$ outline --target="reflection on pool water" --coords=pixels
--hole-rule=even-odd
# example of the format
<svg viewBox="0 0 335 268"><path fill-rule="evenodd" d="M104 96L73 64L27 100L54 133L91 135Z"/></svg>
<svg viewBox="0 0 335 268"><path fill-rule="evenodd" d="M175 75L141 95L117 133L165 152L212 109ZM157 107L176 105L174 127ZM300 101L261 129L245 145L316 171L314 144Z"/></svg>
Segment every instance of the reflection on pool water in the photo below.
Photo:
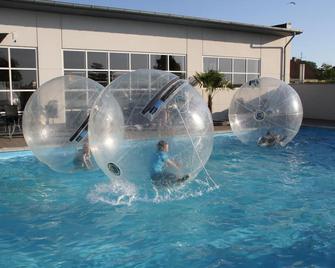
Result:
<svg viewBox="0 0 335 268"><path fill-rule="evenodd" d="M28 153L0 153L0 267L191 267L335 267L335 130L306 128L301 130L296 139L284 148L261 148L244 146L230 134L216 135L214 151L206 167L220 188L215 189L207 185L204 174L200 174L198 179L182 188L152 196L130 196L131 191L137 191L122 185L110 184L102 172L82 173L67 175L53 172Z"/></svg>

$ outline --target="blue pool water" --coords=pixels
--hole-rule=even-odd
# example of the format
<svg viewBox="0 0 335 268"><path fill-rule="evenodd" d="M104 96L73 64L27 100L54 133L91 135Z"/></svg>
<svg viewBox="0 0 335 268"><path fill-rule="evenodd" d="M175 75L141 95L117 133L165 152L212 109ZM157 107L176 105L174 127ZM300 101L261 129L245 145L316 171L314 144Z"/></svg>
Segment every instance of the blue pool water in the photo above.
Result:
<svg viewBox="0 0 335 268"><path fill-rule="evenodd" d="M216 136L214 150L206 167L220 188L216 189L207 185L200 174L199 179L180 189L153 197L130 198L125 191L110 183L101 172L64 175L53 172L39 162L29 153L0 153L0 267L214 267L335 267L335 130L306 128L301 130L296 139L285 148L270 149L244 146L230 134Z"/></svg>

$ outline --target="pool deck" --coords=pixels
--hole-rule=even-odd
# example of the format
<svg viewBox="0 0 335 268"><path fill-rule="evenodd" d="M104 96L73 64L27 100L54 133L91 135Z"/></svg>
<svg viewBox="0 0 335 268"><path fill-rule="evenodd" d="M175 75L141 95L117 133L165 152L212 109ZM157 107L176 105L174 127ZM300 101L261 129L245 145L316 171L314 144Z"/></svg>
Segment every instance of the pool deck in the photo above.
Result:
<svg viewBox="0 0 335 268"><path fill-rule="evenodd" d="M312 119L304 119L302 125L302 126L309 127L313 127L328 128L335 129L335 121L331 120Z"/></svg>
<svg viewBox="0 0 335 268"><path fill-rule="evenodd" d="M28 148L24 139L22 135L20 136L15 136L11 139L8 138L8 136L0 136L0 152L16 151L21 150L28 150ZM335 121L325 120L308 119L304 119L302 125L303 126L313 127L334 128L335 130ZM231 131L231 129L229 125L225 124L217 126L214 127L215 132L226 132Z"/></svg>

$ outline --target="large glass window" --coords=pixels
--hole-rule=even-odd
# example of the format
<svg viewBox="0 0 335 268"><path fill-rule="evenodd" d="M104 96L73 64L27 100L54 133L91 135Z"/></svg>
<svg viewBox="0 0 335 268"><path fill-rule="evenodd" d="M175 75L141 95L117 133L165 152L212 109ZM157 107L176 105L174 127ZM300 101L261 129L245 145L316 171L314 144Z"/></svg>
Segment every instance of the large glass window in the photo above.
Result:
<svg viewBox="0 0 335 268"><path fill-rule="evenodd" d="M110 53L110 69L113 70L129 70L129 54L127 53Z"/></svg>
<svg viewBox="0 0 335 268"><path fill-rule="evenodd" d="M12 88L15 89L35 89L37 88L36 75L36 71L34 70L13 70L11 71L12 81Z"/></svg>
<svg viewBox="0 0 335 268"><path fill-rule="evenodd" d="M108 68L108 54L104 52L87 52L87 61L88 69L103 69L107 70Z"/></svg>
<svg viewBox="0 0 335 268"><path fill-rule="evenodd" d="M166 70L168 70L168 59L167 55L151 55L151 69Z"/></svg>
<svg viewBox="0 0 335 268"><path fill-rule="evenodd" d="M64 75L74 75L79 76L86 77L86 71L77 71L69 70L65 70L64 73Z"/></svg>
<svg viewBox="0 0 335 268"><path fill-rule="evenodd" d="M8 58L8 49L6 48L0 48L0 68L3 67L7 68L9 67Z"/></svg>
<svg viewBox="0 0 335 268"><path fill-rule="evenodd" d="M247 81L253 80L259 78L259 75L257 74L247 74Z"/></svg>
<svg viewBox="0 0 335 268"><path fill-rule="evenodd" d="M206 57L205 56L203 60L204 72L207 72L211 70L217 71L218 69L218 59L216 58Z"/></svg>
<svg viewBox="0 0 335 268"><path fill-rule="evenodd" d="M37 72L36 49L30 48L20 48L0 47L0 105L17 105L19 111L23 111L26 103L29 97L38 86L37 81Z"/></svg>
<svg viewBox="0 0 335 268"><path fill-rule="evenodd" d="M260 60L258 59L235 58L217 57L204 57L203 60L204 71L215 70L219 71L219 72L224 74L224 77L234 85L237 86L241 85L248 81L260 77Z"/></svg>
<svg viewBox="0 0 335 268"><path fill-rule="evenodd" d="M174 74L178 76L179 76L180 79L186 79L186 73L182 72L171 72Z"/></svg>
<svg viewBox="0 0 335 268"><path fill-rule="evenodd" d="M235 59L233 60L234 64L234 72L237 73L245 73L246 71L246 60L244 59Z"/></svg>
<svg viewBox="0 0 335 268"><path fill-rule="evenodd" d="M219 72L227 73L231 73L232 71L232 59L226 58L219 58Z"/></svg>
<svg viewBox="0 0 335 268"><path fill-rule="evenodd" d="M20 49L12 48L10 49L11 67L14 68L36 68L36 59L35 50L31 49Z"/></svg>
<svg viewBox="0 0 335 268"><path fill-rule="evenodd" d="M108 72L106 71L89 71L88 74L88 78L89 78L96 81L102 85L105 86L109 85L108 84Z"/></svg>
<svg viewBox="0 0 335 268"><path fill-rule="evenodd" d="M241 85L245 83L246 81L246 74L234 73L233 76L233 84L236 85Z"/></svg>
<svg viewBox="0 0 335 268"><path fill-rule="evenodd" d="M247 67L248 73L259 73L260 71L260 63L259 65L260 61L259 60L255 60L249 59L247 61Z"/></svg>
<svg viewBox="0 0 335 268"><path fill-rule="evenodd" d="M3 112L4 110L4 106L6 105L10 105L11 103L11 95L9 91L3 91L1 92L0 90L0 112Z"/></svg>
<svg viewBox="0 0 335 268"><path fill-rule="evenodd" d="M131 54L131 68L132 70L141 69L148 69L149 67L149 55L147 54Z"/></svg>
<svg viewBox="0 0 335 268"><path fill-rule="evenodd" d="M183 56L174 56L170 55L169 58L169 70L172 71L185 71L185 57Z"/></svg>
<svg viewBox="0 0 335 268"><path fill-rule="evenodd" d="M81 51L64 51L64 69L85 69L86 67L85 52Z"/></svg>
<svg viewBox="0 0 335 268"><path fill-rule="evenodd" d="M9 90L10 88L9 74L9 70L0 70L0 90Z"/></svg>
<svg viewBox="0 0 335 268"><path fill-rule="evenodd" d="M119 77L120 76L128 72L118 71L111 71L110 74L110 81L112 81Z"/></svg>
<svg viewBox="0 0 335 268"><path fill-rule="evenodd" d="M26 104L29 98L33 93L33 91L14 91L13 94L12 98L13 100L13 105L17 105L19 111L23 111Z"/></svg>
<svg viewBox="0 0 335 268"><path fill-rule="evenodd" d="M64 75L77 75L90 78L98 82L104 86L108 85L112 81L121 75L125 73L139 69L149 69L147 68L169 71L184 79L186 78L186 56L182 55L161 54L117 52L77 51L65 50L63 51L64 59ZM3 74L3 85L5 86L6 82L5 78L5 74ZM22 86L20 83L18 86Z"/></svg>

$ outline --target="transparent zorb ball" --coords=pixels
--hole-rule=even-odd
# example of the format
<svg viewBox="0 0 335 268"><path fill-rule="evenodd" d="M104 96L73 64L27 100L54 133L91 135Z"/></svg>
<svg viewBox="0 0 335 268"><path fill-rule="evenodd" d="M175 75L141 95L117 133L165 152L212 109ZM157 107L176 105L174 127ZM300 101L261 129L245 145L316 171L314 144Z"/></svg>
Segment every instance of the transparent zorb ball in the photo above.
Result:
<svg viewBox="0 0 335 268"><path fill-rule="evenodd" d="M179 79L176 75L166 72L155 70L140 70L123 75L113 81L97 99L89 121L89 137L93 154L99 166L105 173L109 177L116 180L125 180L143 189L152 186L152 175L159 147L160 141L168 144L168 158L176 162L179 168L169 167L167 171L179 178L185 177L194 178L201 170L211 154L213 143L213 124L211 115L201 96L187 81ZM114 119L113 111L110 110L110 98L114 98L120 107L123 120L121 128ZM121 119L121 114L116 116Z"/></svg>
<svg viewBox="0 0 335 268"><path fill-rule="evenodd" d="M229 110L229 121L234 134L244 143L249 144L257 144L261 146L268 146L279 145L284 146L293 139L299 130L302 122L303 114L302 104L298 95L294 89L282 81L277 79L265 77L249 81L237 90L231 102Z"/></svg>
<svg viewBox="0 0 335 268"><path fill-rule="evenodd" d="M35 156L42 162L46 164L52 169L56 171L70 173L82 170L97 169L94 159L90 155L88 140L88 121L91 108L97 97L103 91L104 87L92 80L84 77L76 76L62 76L51 80L40 86L30 97L25 107L23 115L23 132L25 140Z"/></svg>

